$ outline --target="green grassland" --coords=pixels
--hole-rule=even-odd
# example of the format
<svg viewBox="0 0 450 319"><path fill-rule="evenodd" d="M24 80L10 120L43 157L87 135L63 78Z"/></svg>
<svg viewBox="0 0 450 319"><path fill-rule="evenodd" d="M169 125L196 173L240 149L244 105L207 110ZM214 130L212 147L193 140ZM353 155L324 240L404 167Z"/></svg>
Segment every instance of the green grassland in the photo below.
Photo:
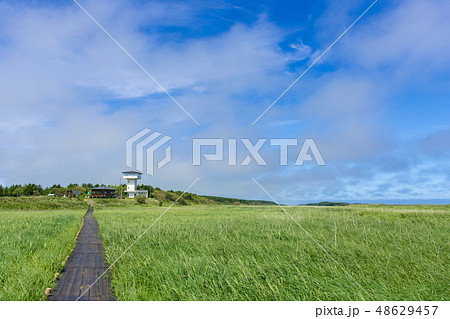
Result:
<svg viewBox="0 0 450 319"><path fill-rule="evenodd" d="M22 196L20 197L0 197L0 210L45 210L68 209L87 209L87 204L82 199L72 198L53 197L43 196Z"/></svg>
<svg viewBox="0 0 450 319"><path fill-rule="evenodd" d="M119 300L372 300L445 300L449 295L449 248L448 243L450 206L411 206L353 205L342 207L286 207L287 211L305 228L354 279L353 280L328 256L280 208L272 206L215 206L200 206L172 207L112 268L112 284ZM96 208L94 215L98 220L106 249L108 263L114 262L132 242L154 222L167 207L149 206L105 206Z"/></svg>
<svg viewBox="0 0 450 319"><path fill-rule="evenodd" d="M87 208L83 201L75 202L66 199L26 198L2 199L0 201L0 300L46 300L44 293L46 288L54 286L53 277L56 272L60 273L63 268L62 262L69 253L74 243L75 237Z"/></svg>
<svg viewBox="0 0 450 319"><path fill-rule="evenodd" d="M450 229L450 206L420 206L355 205L328 207L285 207L289 212L363 288L363 290L277 206L236 205L233 199L234 205L174 205L112 268L112 284L119 300L401 300L448 300L450 281L448 234ZM69 253L88 206L82 199L35 197L0 198L0 300L45 300L45 288L54 286L53 274L62 270L62 262ZM106 250L106 258L111 263L169 207L170 203L149 199L143 205L134 200L105 199L95 201L94 217L98 219Z"/></svg>

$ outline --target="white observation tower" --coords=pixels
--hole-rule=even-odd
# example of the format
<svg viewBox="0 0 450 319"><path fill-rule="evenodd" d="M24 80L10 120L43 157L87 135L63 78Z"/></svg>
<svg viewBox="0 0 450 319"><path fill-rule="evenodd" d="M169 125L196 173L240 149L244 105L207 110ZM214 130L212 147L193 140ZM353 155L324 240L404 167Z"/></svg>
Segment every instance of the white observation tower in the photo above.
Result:
<svg viewBox="0 0 450 319"><path fill-rule="evenodd" d="M137 171L124 171L123 174L123 178L127 180L127 190L125 191L128 195L128 198L135 198L138 194L147 198L148 196L148 191L146 190L138 190L137 187L137 181L141 179L142 173Z"/></svg>

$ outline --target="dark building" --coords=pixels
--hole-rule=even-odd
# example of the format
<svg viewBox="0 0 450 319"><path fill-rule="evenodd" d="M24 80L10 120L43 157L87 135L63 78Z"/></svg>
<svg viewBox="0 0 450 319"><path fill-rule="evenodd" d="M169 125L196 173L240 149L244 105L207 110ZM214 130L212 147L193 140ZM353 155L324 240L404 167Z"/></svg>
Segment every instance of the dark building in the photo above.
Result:
<svg viewBox="0 0 450 319"><path fill-rule="evenodd" d="M117 196L116 190L115 188L105 187L93 187L95 188L90 188L90 197L93 198L116 198Z"/></svg>
<svg viewBox="0 0 450 319"><path fill-rule="evenodd" d="M66 196L69 197L76 197L80 195L81 193L80 191L76 190L67 190L66 192Z"/></svg>

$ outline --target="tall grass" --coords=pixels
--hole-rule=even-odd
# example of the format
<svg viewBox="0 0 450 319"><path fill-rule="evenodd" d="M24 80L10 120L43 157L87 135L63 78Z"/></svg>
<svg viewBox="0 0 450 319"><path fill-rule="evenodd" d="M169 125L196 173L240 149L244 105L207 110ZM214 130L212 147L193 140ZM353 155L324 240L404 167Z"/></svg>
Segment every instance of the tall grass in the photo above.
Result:
<svg viewBox="0 0 450 319"><path fill-rule="evenodd" d="M134 247L112 267L112 283L119 300L372 300L445 300L449 293L449 206L390 206L376 207L360 205L343 207L288 207L288 211L329 253L354 279L350 278L283 211L274 207L207 206L174 207L149 230ZM112 263L166 208L118 207L94 211L105 243L107 260ZM359 288L355 280L365 289Z"/></svg>
<svg viewBox="0 0 450 319"><path fill-rule="evenodd" d="M54 287L53 279L54 273L60 273L63 268L62 262L68 254L74 243L75 235L81 224L81 220L87 210L83 209L74 210L46 211L30 211L0 210L0 300L46 300L44 293L47 287Z"/></svg>
<svg viewBox="0 0 450 319"><path fill-rule="evenodd" d="M23 196L19 197L0 197L0 210L42 210L65 209L83 209L88 207L86 202L81 199L73 198L68 198L41 196Z"/></svg>
<svg viewBox="0 0 450 319"><path fill-rule="evenodd" d="M139 202L134 198L127 198L123 199L113 198L109 198L107 199L89 199L90 202L92 200L95 204L95 209L98 210L113 208L120 208L130 207L132 208L136 206L141 207L154 207L159 206L157 199L152 198L148 198L145 200L145 204Z"/></svg>

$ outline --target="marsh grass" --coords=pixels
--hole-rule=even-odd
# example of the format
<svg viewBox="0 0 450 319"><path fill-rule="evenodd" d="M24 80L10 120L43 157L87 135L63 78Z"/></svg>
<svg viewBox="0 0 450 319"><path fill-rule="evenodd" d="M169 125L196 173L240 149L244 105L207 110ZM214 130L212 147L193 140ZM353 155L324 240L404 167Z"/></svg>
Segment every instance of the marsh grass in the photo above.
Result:
<svg viewBox="0 0 450 319"><path fill-rule="evenodd" d="M45 210L68 209L83 209L88 207L88 204L81 199L73 198L52 197L44 196L22 196L18 197L0 197L0 210Z"/></svg>
<svg viewBox="0 0 450 319"><path fill-rule="evenodd" d="M10 210L0 210L0 300L46 300L44 293L47 287L52 288L55 284L52 279L55 273L60 273L63 268L62 262L68 254L74 243L75 235L79 228L86 210L84 208L75 210L42 210L38 211Z"/></svg>
<svg viewBox="0 0 450 319"><path fill-rule="evenodd" d="M384 206L356 205L344 207L287 207L289 212L351 275L365 290L360 289L283 211L275 207L223 206L204 206L174 207L150 229L134 247L112 267L112 283L119 300L372 300L445 300L449 293L449 206ZM93 212L98 220L106 249L107 260L111 263L164 211L164 207L114 207Z"/></svg>

